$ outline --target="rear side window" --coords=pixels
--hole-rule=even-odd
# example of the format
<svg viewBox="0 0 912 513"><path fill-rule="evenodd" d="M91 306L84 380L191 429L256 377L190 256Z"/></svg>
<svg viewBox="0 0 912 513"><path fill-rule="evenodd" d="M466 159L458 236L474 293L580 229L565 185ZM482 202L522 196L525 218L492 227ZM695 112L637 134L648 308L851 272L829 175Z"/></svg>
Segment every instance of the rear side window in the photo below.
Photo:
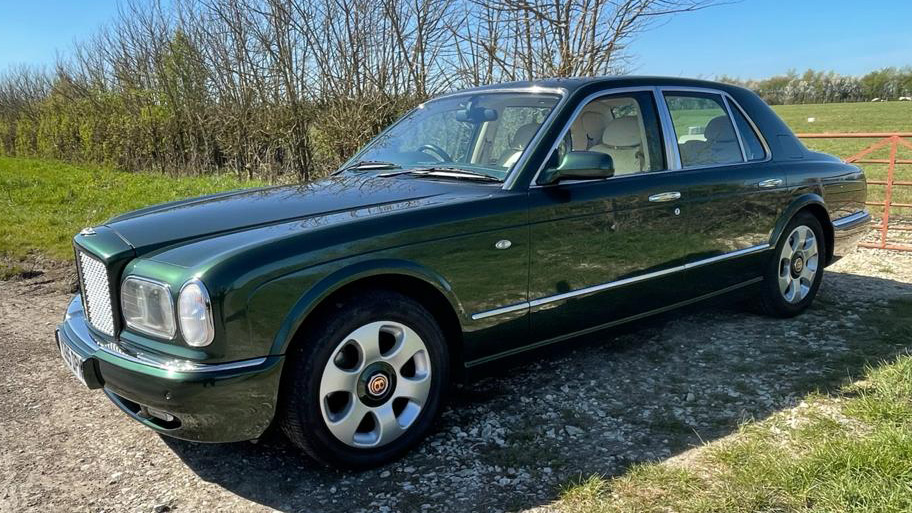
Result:
<svg viewBox="0 0 912 513"><path fill-rule="evenodd" d="M707 166L740 163L744 161L734 126L721 96L717 94L693 92L671 92L664 95L672 120L683 167Z"/></svg>
<svg viewBox="0 0 912 513"><path fill-rule="evenodd" d="M750 124L741 112L736 106L732 105L732 112L739 132L745 147L745 151L748 161L759 161L766 159L766 153L762 144L758 136Z"/></svg>

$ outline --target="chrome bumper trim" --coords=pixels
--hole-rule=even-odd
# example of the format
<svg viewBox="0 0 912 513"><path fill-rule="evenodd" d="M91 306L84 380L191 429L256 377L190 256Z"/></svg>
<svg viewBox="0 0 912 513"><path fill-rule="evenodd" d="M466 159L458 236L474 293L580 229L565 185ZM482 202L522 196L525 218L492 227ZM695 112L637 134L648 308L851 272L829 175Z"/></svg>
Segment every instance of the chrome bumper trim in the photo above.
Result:
<svg viewBox="0 0 912 513"><path fill-rule="evenodd" d="M860 211L848 216L842 217L832 221L833 227L837 229L843 229L855 224L859 224L870 221L871 217L867 211Z"/></svg>
<svg viewBox="0 0 912 513"><path fill-rule="evenodd" d="M126 361L143 365L170 372L191 373L204 373L240 369L262 365L267 361L266 357L216 364L205 364L182 359L166 359L138 352L134 353L127 351L115 343L99 341L94 338L87 327L80 298L77 294L70 303L63 324L60 329L60 342L65 344L69 337L66 332L70 332L93 353L99 351Z"/></svg>

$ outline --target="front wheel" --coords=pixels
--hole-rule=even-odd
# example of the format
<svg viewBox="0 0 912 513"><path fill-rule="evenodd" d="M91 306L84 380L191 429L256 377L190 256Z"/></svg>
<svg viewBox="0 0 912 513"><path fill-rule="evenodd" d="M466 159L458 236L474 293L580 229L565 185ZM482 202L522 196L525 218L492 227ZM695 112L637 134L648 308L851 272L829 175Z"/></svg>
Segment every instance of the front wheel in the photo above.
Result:
<svg viewBox="0 0 912 513"><path fill-rule="evenodd" d="M764 274L763 292L761 296L763 307L768 314L779 317L791 317L799 314L808 308L816 295L822 280L826 251L822 228L816 217L806 212L801 212L794 217L785 228L775 249L774 254Z"/></svg>
<svg viewBox="0 0 912 513"><path fill-rule="evenodd" d="M290 355L282 400L282 428L290 440L319 462L333 467L364 468L380 465L400 456L424 437L432 426L441 408L449 376L448 353L443 334L432 315L417 301L394 292L374 291L335 302L325 316L315 322L318 326L307 330Z"/></svg>

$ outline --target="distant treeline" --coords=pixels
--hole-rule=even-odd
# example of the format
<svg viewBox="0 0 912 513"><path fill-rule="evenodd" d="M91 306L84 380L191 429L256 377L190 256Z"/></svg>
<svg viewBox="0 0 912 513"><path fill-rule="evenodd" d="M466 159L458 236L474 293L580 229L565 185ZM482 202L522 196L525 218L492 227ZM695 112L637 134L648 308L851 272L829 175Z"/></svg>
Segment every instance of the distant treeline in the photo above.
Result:
<svg viewBox="0 0 912 513"><path fill-rule="evenodd" d="M674 14L710 7L715 0L128 0L115 19L93 37L74 46L50 69L19 67L0 74L0 155L34 156L103 164L127 170L151 170L176 174L228 172L271 180L305 180L325 175L398 116L430 96L450 90L490 83L554 76L593 76L626 72L628 44L645 28ZM888 70L859 79L814 73L748 84L774 103L865 100L877 96L893 98L908 88L909 70Z"/></svg>
<svg viewBox="0 0 912 513"><path fill-rule="evenodd" d="M719 81L740 85L757 92L768 104L795 104L869 101L878 98L882 100L896 100L901 97L912 97L912 67L895 68L891 67L871 72L861 77L841 75L831 72L809 70L799 75L796 71L791 71L785 75L759 80L742 80L729 77L719 77Z"/></svg>
<svg viewBox="0 0 912 513"><path fill-rule="evenodd" d="M439 92L483 84L548 76L599 75L623 72L628 41L651 24L673 14L711 6L714 0L310 0L135 0L121 5L118 17L90 40L79 43L53 69L17 68L0 76L0 154L36 156L105 164L128 170L157 170L181 175L223 171L275 180L304 180L325 175L396 117L426 98Z"/></svg>

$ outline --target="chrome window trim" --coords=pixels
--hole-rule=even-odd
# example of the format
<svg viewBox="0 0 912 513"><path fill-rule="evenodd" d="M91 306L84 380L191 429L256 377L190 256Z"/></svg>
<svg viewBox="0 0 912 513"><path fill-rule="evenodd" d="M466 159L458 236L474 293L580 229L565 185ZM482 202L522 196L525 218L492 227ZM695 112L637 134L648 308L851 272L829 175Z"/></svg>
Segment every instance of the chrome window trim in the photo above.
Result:
<svg viewBox="0 0 912 513"><path fill-rule="evenodd" d="M531 308L575 297L611 289L699 267L710 264L767 250L771 247L768 243L741 249L693 262L654 272L583 288L568 292L544 297L529 301L506 306L473 314L470 319L477 320L512 312Z"/></svg>
<svg viewBox="0 0 912 513"><path fill-rule="evenodd" d="M662 128L662 134L666 150L666 158L668 170L673 171L682 170L681 161L679 145L678 145L671 115L664 98L659 87L653 87L653 94L655 103L658 110Z"/></svg>
<svg viewBox="0 0 912 513"><path fill-rule="evenodd" d="M566 88L537 86L482 89L469 89L447 93L427 99L408 111L394 122L385 128L361 147L347 160L329 175L334 176L356 162L360 156L373 142L384 135L402 122L415 111L422 108L429 103L437 101L466 95L512 93L549 94L559 96L558 102L554 106L548 116L542 123L532 140L527 145L517 162L508 170L503 180L502 190L511 190L516 181L517 169L521 169L520 164L524 166L529 157L530 149L537 147L545 131L541 129L551 123L554 117L564 106L569 96Z"/></svg>
<svg viewBox="0 0 912 513"><path fill-rule="evenodd" d="M136 332L153 338L157 340L169 341L169 342L177 340L177 334L180 330L175 308L175 303L171 288L168 283L138 275L125 275L120 284L118 291L118 303L120 307L120 313L123 318L124 329ZM140 327L132 325L126 318L124 314L123 301L123 284L130 279L145 282L164 287L167 292L169 301L171 308L172 319L175 327L174 333L168 338L164 337L159 334L149 332Z"/></svg>
<svg viewBox="0 0 912 513"><path fill-rule="evenodd" d="M749 163L747 156L743 137L735 121L730 103L727 95L722 95L722 101L725 106L728 117L733 130L735 132L741 153L742 159L744 163Z"/></svg>
<svg viewBox="0 0 912 513"><path fill-rule="evenodd" d="M837 219L832 221L832 225L836 228L840 228L847 225L850 225L856 222L870 217L869 211L863 210L847 216L841 217Z"/></svg>
<svg viewBox="0 0 912 513"><path fill-rule="evenodd" d="M665 92L691 92L715 94L721 95L725 101L737 108L753 130L760 141L765 153L765 158L761 160L747 161L746 152L743 145L743 138L729 110L730 120L742 145L741 150L745 162L684 167L678 152L678 164L681 170L694 170L712 168L717 168L769 162L772 158L772 153L764 135L744 109L730 94L723 90L705 87L675 86L656 86L657 93L661 98L661 102L667 111L667 105L665 98ZM674 136L674 144L677 149L676 134L672 123L670 127Z"/></svg>
<svg viewBox="0 0 912 513"><path fill-rule="evenodd" d="M590 94L582 99L575 108L569 119L564 125L546 155L530 182L530 188L536 188L550 186L537 184L537 180L544 169L551 155L563 140L573 123L580 114L583 108L593 101L602 97L634 92L651 92L658 112L659 109L658 100L655 96L655 87L651 86L637 86L635 87L613 88L599 90ZM586 182L602 182L606 180L628 176L636 176L664 172L665 170L660 170L628 175L621 175L617 177L611 177L600 180L583 180ZM666 151L666 171L669 166L669 158ZM661 114L659 115L660 127L662 124L662 119ZM663 135L665 139L665 131L663 126Z"/></svg>

